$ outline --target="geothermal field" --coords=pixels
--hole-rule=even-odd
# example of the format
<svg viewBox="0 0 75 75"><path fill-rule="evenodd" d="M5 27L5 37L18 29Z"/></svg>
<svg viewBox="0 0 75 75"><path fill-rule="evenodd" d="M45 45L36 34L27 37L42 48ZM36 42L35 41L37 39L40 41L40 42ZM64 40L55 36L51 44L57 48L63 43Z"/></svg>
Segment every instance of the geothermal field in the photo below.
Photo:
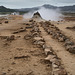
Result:
<svg viewBox="0 0 75 75"><path fill-rule="evenodd" d="M46 14L40 13L45 9L43 7L43 10L41 8L38 12L32 13L31 12L24 15L10 15L2 17L0 17L0 75L75 75L75 18L73 17L65 17L65 15L60 18L59 16L60 16L59 12L54 12L54 11L52 10L46 10L46 11L53 12L51 15L51 16L48 15L48 12ZM49 18L47 17L51 17L49 21ZM57 14L56 16L53 14Z"/></svg>

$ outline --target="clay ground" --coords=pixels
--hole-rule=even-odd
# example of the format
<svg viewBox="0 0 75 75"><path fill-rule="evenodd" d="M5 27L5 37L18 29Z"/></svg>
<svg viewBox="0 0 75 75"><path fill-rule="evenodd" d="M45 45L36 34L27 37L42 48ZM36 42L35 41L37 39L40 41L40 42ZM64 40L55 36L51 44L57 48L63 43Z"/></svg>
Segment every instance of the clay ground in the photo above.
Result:
<svg viewBox="0 0 75 75"><path fill-rule="evenodd" d="M1 39L0 37L0 75L51 75L51 64L43 62L43 59L46 57L42 49L41 48L37 48L36 46L32 44L31 40L25 40L24 37L27 33L29 33L30 30L27 30L27 31L16 34L15 33L16 39L11 42L4 40L6 39ZM25 20L19 19L15 19L13 20L9 20L9 23L8 24L2 23L4 24L0 25L0 36L9 36L13 35L12 32L16 30L21 28L22 26L23 28L26 26L21 23L26 23ZM23 57L21 56L26 56L26 58L23 58L17 59L14 57Z"/></svg>
<svg viewBox="0 0 75 75"><path fill-rule="evenodd" d="M13 16L16 18L12 18L8 20L10 22L8 23L4 23L4 20L2 24L0 24L0 36L8 36L15 35L15 40L11 41L12 42L5 40L7 39L4 39L0 37L0 75L52 75L51 70L52 72L51 64L47 62L46 62L42 59L46 58L46 54L45 56L44 52L42 48L39 48L35 45L33 45L31 40L28 40L24 39L24 37L27 33L28 35L30 31L30 29L28 29L24 32L22 32L15 34L11 34L15 31L21 28L25 28L24 22L25 23L29 21L24 19L20 16L15 16L17 17ZM70 53L63 47L62 43L61 43L54 39L52 39L52 37L46 33L44 29L40 26L39 27L39 28L41 32L42 37L45 39L46 43L52 47L55 51L57 54L60 59L61 57L61 60L65 68L69 74L70 75L75 75L75 55ZM61 22L50 22L59 28L66 36L71 37L69 38L75 42L75 31L70 30L66 29L66 27L73 26L75 26L75 21L71 22L73 21L67 22L69 21L65 21ZM22 58L17 58L17 57L21 57ZM23 57L24 56L26 57Z"/></svg>

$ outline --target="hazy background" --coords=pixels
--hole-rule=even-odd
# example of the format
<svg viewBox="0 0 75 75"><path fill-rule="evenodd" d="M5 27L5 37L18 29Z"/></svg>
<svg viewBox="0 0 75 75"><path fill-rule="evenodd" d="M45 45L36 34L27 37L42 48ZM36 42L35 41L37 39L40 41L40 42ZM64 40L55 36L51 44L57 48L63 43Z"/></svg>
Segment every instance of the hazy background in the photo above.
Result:
<svg viewBox="0 0 75 75"><path fill-rule="evenodd" d="M33 14L37 12L38 11L43 19L47 20L56 21L62 20L60 17L64 16L62 15L60 9L49 9L42 7L38 10L33 12L32 11L23 15L24 18L27 19L32 18Z"/></svg>
<svg viewBox="0 0 75 75"><path fill-rule="evenodd" d="M75 0L0 0L0 7L2 5L9 8L29 8L43 5L44 4L50 4L56 6L62 6L75 5Z"/></svg>

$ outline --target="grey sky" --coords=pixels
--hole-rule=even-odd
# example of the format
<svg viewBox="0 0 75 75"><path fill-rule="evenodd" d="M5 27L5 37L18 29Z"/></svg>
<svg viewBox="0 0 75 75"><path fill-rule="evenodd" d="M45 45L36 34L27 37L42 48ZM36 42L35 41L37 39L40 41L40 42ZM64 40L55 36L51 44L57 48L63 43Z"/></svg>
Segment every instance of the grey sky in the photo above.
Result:
<svg viewBox="0 0 75 75"><path fill-rule="evenodd" d="M75 5L75 0L0 0L0 7L2 5L7 7L10 8L28 8L33 7L40 6L44 4L49 4L57 6L62 6L71 5Z"/></svg>

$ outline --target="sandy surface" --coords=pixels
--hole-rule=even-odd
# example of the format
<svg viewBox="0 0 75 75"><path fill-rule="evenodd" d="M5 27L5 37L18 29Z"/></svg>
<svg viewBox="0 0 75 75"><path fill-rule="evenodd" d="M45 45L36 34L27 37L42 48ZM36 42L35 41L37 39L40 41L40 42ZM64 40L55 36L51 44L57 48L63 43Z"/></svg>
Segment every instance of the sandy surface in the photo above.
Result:
<svg viewBox="0 0 75 75"><path fill-rule="evenodd" d="M9 36L13 35L15 36L15 40L11 41L7 41L7 40L0 37L0 75L52 75L51 73L52 69L51 68L51 64L47 62L46 64L43 60L46 56L44 53L43 49L41 48L36 47L38 46L33 45L31 40L28 40L24 39L24 36L29 33L31 29L27 29L26 31L15 34L12 34L13 32L26 27L24 24L25 22L29 23L28 20L22 18L22 16L9 16L12 18L7 21L10 23L4 23L5 21L6 20L2 21L2 24L0 24L0 36ZM67 71L69 75L75 75L75 55L70 53L67 51L65 49L62 44L64 43L60 43L56 40L52 39L52 37L46 33L44 29L40 26L39 27L42 36L46 42L46 44L50 45L55 51L57 54L59 58L61 58L62 63ZM75 26L75 22L74 21L72 22L66 22L62 21L64 22L50 22L59 28L66 36L71 37L69 38L75 42L75 31L70 30L66 29L66 27L73 26ZM17 59L16 57L22 57L22 58ZM25 56L24 59L22 56Z"/></svg>

